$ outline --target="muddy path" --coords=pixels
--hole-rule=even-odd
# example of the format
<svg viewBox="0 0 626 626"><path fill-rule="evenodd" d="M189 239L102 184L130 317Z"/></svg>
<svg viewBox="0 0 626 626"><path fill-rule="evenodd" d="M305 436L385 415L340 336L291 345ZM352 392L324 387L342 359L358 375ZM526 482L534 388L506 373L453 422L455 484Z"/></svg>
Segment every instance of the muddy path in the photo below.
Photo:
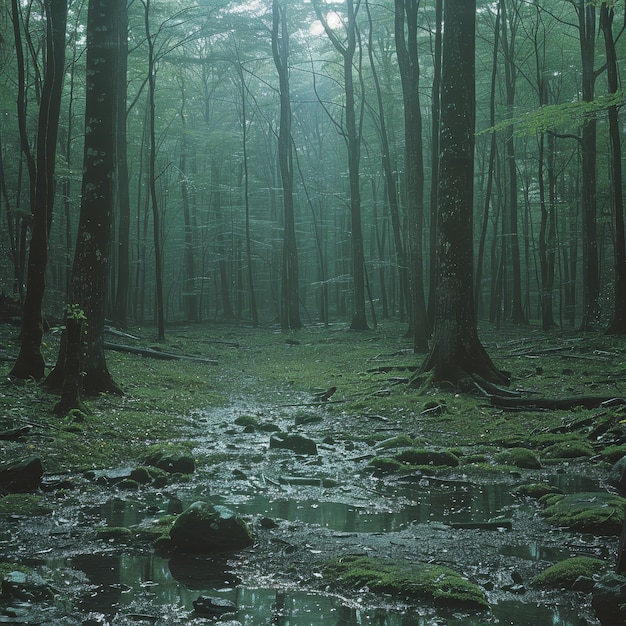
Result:
<svg viewBox="0 0 626 626"><path fill-rule="evenodd" d="M380 624L409 626L420 624L556 624L576 626L596 623L589 593L535 588L531 579L554 563L579 555L603 560L610 570L616 559L617 537L577 532L549 524L538 501L515 492L520 485L545 484L566 493L606 492L607 460L599 453L616 439L597 445L592 455L558 459L543 453L560 438L588 443L587 432L569 432L546 438L548 432L579 417L571 412L504 412L488 407L480 398L465 398L441 389L420 396L403 384L404 368L412 359L393 333L364 336L352 355L342 348L355 345L348 333L335 334L330 357L327 332L311 330L295 339L268 332L262 344L251 335L235 340L236 330L222 335L219 350L208 349L186 328L173 347L220 360L217 370L193 362L179 367L177 376L163 364L139 361L146 371L138 374L136 357L116 354L114 363L132 388L125 399L100 399L84 422L67 422L63 428L87 439L95 429L110 429L108 442L123 450L123 427L115 428L106 420L134 412L145 421L145 442L128 442L129 455L116 452L107 465L63 467L63 462L51 462L40 493L45 515L20 510L0 518L0 563L26 565L50 584L54 597L13 599L0 605L0 623L49 624L281 624L285 626ZM347 554L411 563L431 563L450 567L481 588L490 606L488 611L469 611L343 585L328 577L323 564ZM162 553L154 547L152 530L167 516L176 515L198 499L228 506L250 524L255 538L253 547L224 556ZM510 354L512 343L494 347L525 382L546 393L571 386L583 392L580 369L552 354L538 361ZM160 485L144 485L125 480L141 462L141 449L165 439L191 451L196 470L189 476L172 475ZM459 462L451 465L405 463L390 468L375 459L398 458L406 450L449 451ZM610 390L616 393L616 361L582 359L592 392L607 392L598 382L610 372ZM237 609L218 619L194 613L193 602L201 593L229 599ZM40 421L39 437L6 445L4 452L16 457L35 448L45 460L50 440L59 438ZM535 470L505 463L502 454L523 444L541 460ZM273 447L272 438L296 434L314 445L316 452ZM172 377L162 396L141 392ZM593 356L588 346L573 342L575 354ZM338 391L324 403L319 396L335 385ZM179 404L173 431L165 424ZM210 389L199 389L210 376ZM548 365L555 380L544 375Z"/></svg>

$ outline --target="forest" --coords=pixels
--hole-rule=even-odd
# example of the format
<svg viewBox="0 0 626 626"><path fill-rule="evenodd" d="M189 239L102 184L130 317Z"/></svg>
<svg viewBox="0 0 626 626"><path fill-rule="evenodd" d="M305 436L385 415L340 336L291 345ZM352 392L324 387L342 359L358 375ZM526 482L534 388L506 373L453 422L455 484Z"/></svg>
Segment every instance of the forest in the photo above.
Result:
<svg viewBox="0 0 626 626"><path fill-rule="evenodd" d="M0 358L6 367L0 428L0 622L26 612L23 623L94 624L205 624L236 615L236 624L420 626L547 623L569 626L624 623L626 555L626 356L626 236L622 166L626 12L623 0L6 0L0 7L0 247ZM244 534L235 557L209 556L178 527L199 511L235 520Z"/></svg>

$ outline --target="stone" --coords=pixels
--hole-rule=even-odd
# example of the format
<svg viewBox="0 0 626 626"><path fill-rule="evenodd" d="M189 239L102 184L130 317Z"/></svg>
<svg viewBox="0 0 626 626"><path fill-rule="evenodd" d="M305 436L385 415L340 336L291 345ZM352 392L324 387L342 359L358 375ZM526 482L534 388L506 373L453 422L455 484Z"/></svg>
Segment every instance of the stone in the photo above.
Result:
<svg viewBox="0 0 626 626"><path fill-rule="evenodd" d="M30 457L19 461L5 465L0 469L0 488L9 493L23 493L34 492L40 487L43 474L43 465L41 459L37 457Z"/></svg>
<svg viewBox="0 0 626 626"><path fill-rule="evenodd" d="M592 605L598 618L603 626L623 626L626 622L626 577L611 573L605 575L596 582L592 591Z"/></svg>
<svg viewBox="0 0 626 626"><path fill-rule="evenodd" d="M291 450L297 454L308 455L317 455L317 446L314 441L302 435L296 434L277 433L270 437L270 448L285 449Z"/></svg>
<svg viewBox="0 0 626 626"><path fill-rule="evenodd" d="M53 592L41 576L33 573L25 573L21 571L13 571L6 574L2 580L2 595L10 597L22 601L50 601L54 596Z"/></svg>
<svg viewBox="0 0 626 626"><path fill-rule="evenodd" d="M607 481L610 485L616 488L621 495L626 496L626 454L614 464L611 469L608 476Z"/></svg>
<svg viewBox="0 0 626 626"><path fill-rule="evenodd" d="M213 505L206 502L200 501L193 504L179 515L170 531L170 538L173 546L182 550L202 553L232 551L249 547L253 542L252 534L246 522L226 507Z"/></svg>
<svg viewBox="0 0 626 626"><path fill-rule="evenodd" d="M171 474L192 474L195 470L195 462L192 456L183 450L173 449L158 450L150 454L143 462L144 465L156 467Z"/></svg>
<svg viewBox="0 0 626 626"><path fill-rule="evenodd" d="M193 605L196 612L200 614L218 618L224 615L229 614L236 613L237 607L235 603L225 598L200 595L197 600L193 601Z"/></svg>

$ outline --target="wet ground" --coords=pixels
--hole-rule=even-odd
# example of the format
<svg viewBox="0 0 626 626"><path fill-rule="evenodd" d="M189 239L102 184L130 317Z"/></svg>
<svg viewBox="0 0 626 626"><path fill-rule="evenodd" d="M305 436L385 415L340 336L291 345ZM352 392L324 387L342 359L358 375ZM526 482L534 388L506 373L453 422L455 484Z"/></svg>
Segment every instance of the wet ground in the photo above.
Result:
<svg viewBox="0 0 626 626"><path fill-rule="evenodd" d="M490 474L464 466L427 475L418 472L382 477L374 475L366 463L378 452L373 441L346 439L352 418L321 407L294 408L256 405L242 399L228 408L190 414L180 441L192 441L198 468L192 477L160 488L144 487L130 491L75 476L46 476L46 498L54 512L41 518L15 517L0 524L0 559L30 565L54 582L57 593L56 603L23 602L0 609L0 623L85 625L168 624L212 624L211 619L193 613L193 602L200 594L223 597L234 602L235 610L221 619L220 624L300 626L405 626L490 624L576 626L596 624L587 596L579 593L537 591L529 585L531 578L554 562L579 554L614 561L617 539L565 532L545 523L535 502L513 496L511 488L524 483L547 482L569 492L601 490L603 478L593 464L575 461L559 463L540 470L520 470ZM323 559L344 554L359 554L446 565L462 573L484 590L493 610L475 615L373 595L366 589L339 595L320 570ZM176 514L198 499L227 505L248 520L255 532L255 546L235 554L217 557L158 555L151 546L128 539L103 540L96 537L96 528L148 525L166 514ZM236 416L253 414L260 423L306 435L318 444L318 455L302 455L269 447L270 430L233 426ZM454 527L502 519L486 529ZM74 489L56 489L59 480L73 482ZM379 427L377 420L365 416L372 431ZM123 474L128 468L109 468Z"/></svg>

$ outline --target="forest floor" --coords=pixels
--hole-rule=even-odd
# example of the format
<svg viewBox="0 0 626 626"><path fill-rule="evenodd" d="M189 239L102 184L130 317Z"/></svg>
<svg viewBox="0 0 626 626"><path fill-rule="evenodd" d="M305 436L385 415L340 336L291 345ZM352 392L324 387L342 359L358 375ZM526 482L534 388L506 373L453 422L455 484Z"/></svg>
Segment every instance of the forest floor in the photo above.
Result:
<svg viewBox="0 0 626 626"><path fill-rule="evenodd" d="M574 556L595 557L612 570L616 560L617 534L582 533L547 523L540 503L514 493L519 485L544 484L570 492L605 492L608 470L623 453L622 406L563 410L505 409L492 406L482 394L457 393L454 389L411 386L408 382L424 356L414 354L400 324L385 321L374 331L355 333L342 326L311 326L295 333L220 324L184 325L169 327L165 344L154 342L154 328L130 327L129 337L111 336L109 341L194 357L186 360L162 360L109 350L106 355L111 373L126 395L85 399L90 414L56 417L51 409L58 400L33 382L2 381L0 431L29 426L20 439L0 441L0 457L4 463L38 455L45 468L44 489L37 497L37 510L3 508L0 497L0 573L25 567L42 575L56 591L54 602L28 600L26 608L0 606L0 623L117 624L203 624L211 621L195 613L180 592L158 596L155 571L146 572L146 561L131 561L155 550L127 536L102 535L102 526L137 528L197 499L228 505L248 521L254 533L254 546L213 562L213 579L197 572L199 561L164 561L169 576L194 593L230 587L292 591L337 598L342 609L333 608L336 624L511 624L542 623L578 625L596 623L587 593L533 587L530 580L555 562ZM626 340L619 338L526 328L481 329L482 341L497 366L512 373L511 388L526 397L626 397ZM482 589L491 609L478 614L438 607L424 601L373 592L366 585L352 590L329 577L325 564L330 558L354 554L409 563L430 563L454 569ZM139 464L151 447L174 443L190 450L197 468L192 477L175 477L164 485L124 489L109 478ZM317 455L301 455L269 447L272 430L303 435L317 443ZM406 449L450 452L459 464L420 466L398 461ZM76 566L90 554L114 559L122 580L112 583ZM233 624L323 624L332 622L287 620L273 602L263 619L238 615ZM18 350L16 327L0 326L0 352L7 374ZM58 330L45 336L45 357L51 365L56 360ZM534 468L518 463L511 450L527 448L538 461ZM101 596L101 605L84 600ZM140 577L136 590L128 580Z"/></svg>

